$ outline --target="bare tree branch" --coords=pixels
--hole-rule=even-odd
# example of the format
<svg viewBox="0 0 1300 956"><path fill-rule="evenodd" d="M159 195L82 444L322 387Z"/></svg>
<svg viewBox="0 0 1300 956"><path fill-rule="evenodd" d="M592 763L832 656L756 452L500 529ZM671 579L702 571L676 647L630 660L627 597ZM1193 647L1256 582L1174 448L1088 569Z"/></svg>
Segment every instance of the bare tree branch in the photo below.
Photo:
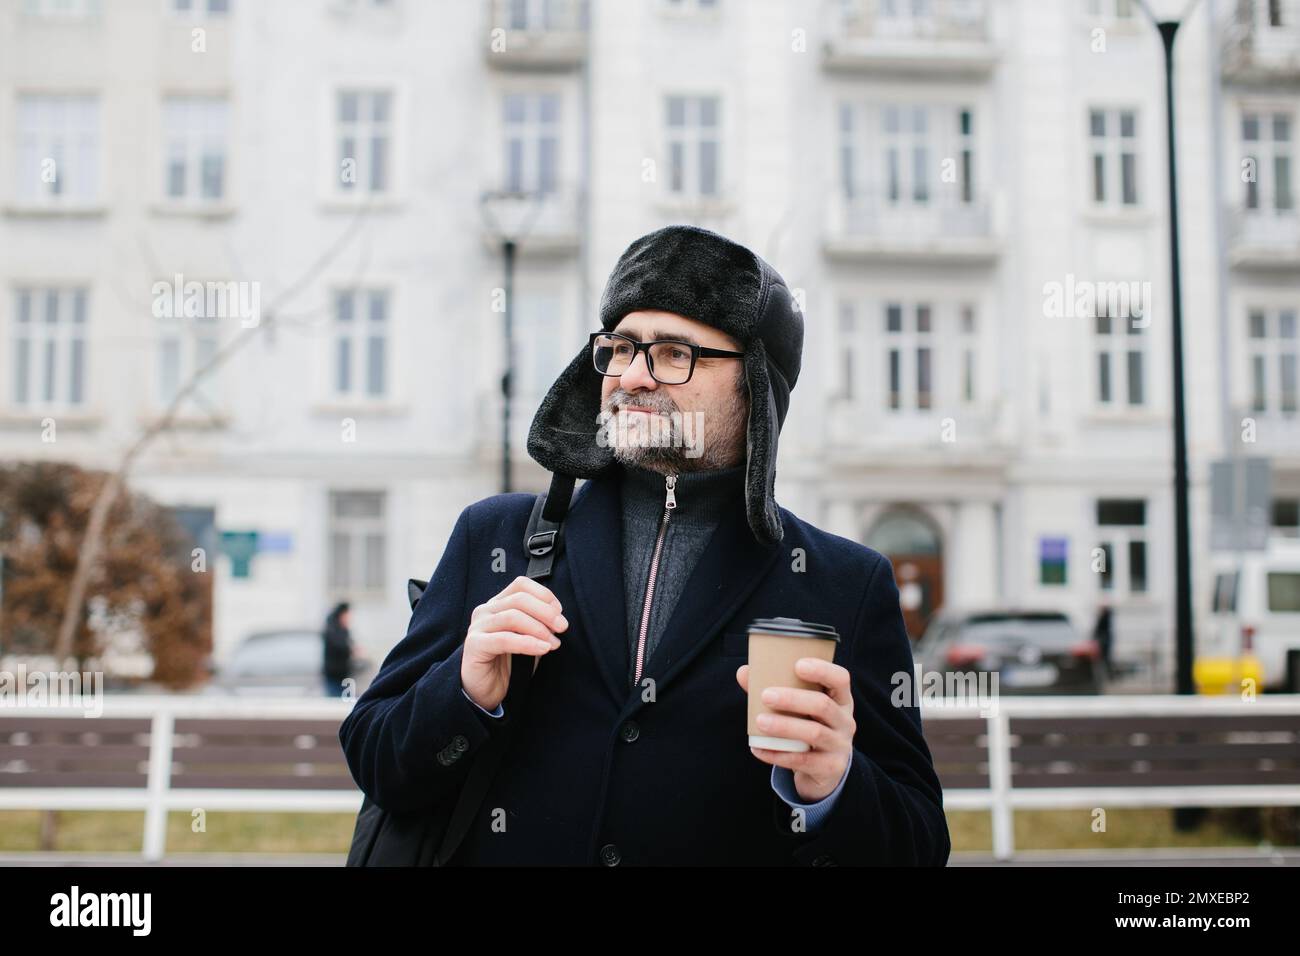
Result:
<svg viewBox="0 0 1300 956"><path fill-rule="evenodd" d="M370 211L373 197L368 193L364 202L358 206L347 228L305 271L274 299L257 325L245 329L215 353L207 363L196 369L174 396L161 417L145 426L141 433L122 455L115 470L104 481L94 503L70 587L53 653L56 660L66 664L70 656L77 625L81 619L88 587L101 555L105 528L110 510L138 457L160 435L172 428L182 405L204 380L256 337L277 322L277 311L317 278L354 239Z"/></svg>

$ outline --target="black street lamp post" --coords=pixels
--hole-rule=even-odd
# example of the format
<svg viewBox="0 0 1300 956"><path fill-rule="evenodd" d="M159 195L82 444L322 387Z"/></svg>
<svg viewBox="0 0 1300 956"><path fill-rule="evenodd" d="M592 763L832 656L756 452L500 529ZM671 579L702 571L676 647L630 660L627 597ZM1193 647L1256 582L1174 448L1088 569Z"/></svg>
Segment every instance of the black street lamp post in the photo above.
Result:
<svg viewBox="0 0 1300 956"><path fill-rule="evenodd" d="M505 299L504 318L505 365L501 381L502 407L502 436L501 489L503 494L512 491L512 465L510 445L514 367L513 314L514 295L513 290L516 243L512 238L507 238L501 243L504 267L504 295Z"/></svg>
<svg viewBox="0 0 1300 956"><path fill-rule="evenodd" d="M1182 326L1175 132L1175 96L1173 78L1173 51L1177 31L1197 0L1191 0L1179 16L1169 6L1180 0L1140 0L1143 8L1156 25L1162 42L1165 84L1171 284L1172 376L1175 515L1175 692L1180 695L1194 695L1193 664L1194 647L1191 586L1188 475L1184 388L1184 364ZM1174 808L1173 821L1176 831L1194 830L1204 815L1204 808L1183 806ZM1153 13L1151 3L1162 8Z"/></svg>
<svg viewBox="0 0 1300 956"><path fill-rule="evenodd" d="M500 380L502 402L501 463L501 492L512 492L511 416L514 388L514 272L519 244L528 233L540 212L546 198L541 193L507 191L485 192L480 199L481 212L489 236L499 239L503 259L504 331L504 370Z"/></svg>
<svg viewBox="0 0 1300 956"><path fill-rule="evenodd" d="M1173 79L1173 53L1175 37L1182 21L1190 10L1190 4L1177 19L1153 13L1150 4L1158 0L1142 0L1142 6L1155 24L1162 40L1165 84L1170 252L1172 356L1175 551L1175 692L1181 695L1195 693L1193 678L1193 626L1191 584L1188 472L1184 387L1184 369L1175 132L1175 97Z"/></svg>

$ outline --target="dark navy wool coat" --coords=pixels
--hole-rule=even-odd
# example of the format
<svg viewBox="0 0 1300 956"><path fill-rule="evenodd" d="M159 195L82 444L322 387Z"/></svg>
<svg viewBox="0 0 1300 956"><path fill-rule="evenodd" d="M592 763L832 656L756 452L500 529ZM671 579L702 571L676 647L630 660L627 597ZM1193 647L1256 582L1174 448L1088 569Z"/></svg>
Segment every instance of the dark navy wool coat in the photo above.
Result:
<svg viewBox="0 0 1300 956"><path fill-rule="evenodd" d="M769 548L757 545L740 501L723 516L642 675L654 679L654 700L630 686L621 556L621 511L617 480L604 474L581 485L564 524L565 546L547 585L561 603L570 627L557 635L563 645L540 659L525 707L505 698L505 720L518 723L484 803L452 863L470 865L945 865L951 848L940 788L916 707L892 705L892 675L914 671L890 561L874 550L813 527L781 508L785 540ZM461 654L472 611L528 570L523 538L534 495L515 492L486 498L464 509L407 630L339 729L350 771L361 789L388 811L434 808L446 818L476 753L506 724L479 710L461 691ZM815 833L801 832L790 809L771 788L771 765L754 757L747 744L746 697L734 675L747 658L747 626L753 619L779 616L833 625L842 637L833 659L851 671L856 731L848 778L828 818Z"/></svg>

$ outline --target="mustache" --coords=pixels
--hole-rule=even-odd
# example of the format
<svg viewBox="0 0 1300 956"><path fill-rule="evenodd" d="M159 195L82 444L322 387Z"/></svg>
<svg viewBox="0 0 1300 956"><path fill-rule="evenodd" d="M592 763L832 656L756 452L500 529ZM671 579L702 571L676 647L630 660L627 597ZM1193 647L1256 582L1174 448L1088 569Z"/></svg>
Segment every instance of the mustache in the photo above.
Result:
<svg viewBox="0 0 1300 956"><path fill-rule="evenodd" d="M604 407L605 411L612 413L625 405L637 405L646 407L662 414L667 414L678 410L676 404L670 399L665 396L648 394L644 396L639 396L616 389L610 396Z"/></svg>

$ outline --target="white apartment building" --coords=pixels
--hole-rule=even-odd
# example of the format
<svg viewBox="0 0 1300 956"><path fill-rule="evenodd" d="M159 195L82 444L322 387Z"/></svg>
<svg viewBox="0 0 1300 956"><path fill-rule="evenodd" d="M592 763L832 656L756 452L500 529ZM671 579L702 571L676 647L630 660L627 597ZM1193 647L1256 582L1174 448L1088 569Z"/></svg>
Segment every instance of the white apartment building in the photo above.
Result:
<svg viewBox="0 0 1300 956"><path fill-rule="evenodd" d="M215 632L219 655L252 630L317 623L337 597L353 601L356 638L380 658L406 631L405 578L429 576L461 508L501 489L500 379L504 366L502 230L526 218L514 276L515 393L511 424L515 490L542 490L545 476L523 450L536 402L592 329L604 279L627 242L668 222L691 221L734 237L767 258L801 295L806 317L805 361L782 436L778 500L816 525L884 550L894 561L910 626L938 605L1060 607L1086 631L1103 597L1117 604L1117 654L1167 672L1174 590L1168 231L1163 68L1158 34L1129 0L275 0L1 0L0 30L0 453L7 459L57 458L105 468L160 414L194 368L246 330L238 316L156 318L156 283L227 282L259 303L263 327L198 391L134 469L134 485L180 510L217 552ZM1300 527L1300 427L1296 423L1295 324L1300 278L1292 146L1300 97L1300 8L1285 0L1201 0L1178 35L1175 70L1194 580L1198 614L1209 605L1208 471L1244 416L1258 423L1257 453L1273 459L1276 524ZM1129 315L1078 306L1077 290L1122 285L1139 296ZM532 195L525 208L481 197L499 191Z"/></svg>

